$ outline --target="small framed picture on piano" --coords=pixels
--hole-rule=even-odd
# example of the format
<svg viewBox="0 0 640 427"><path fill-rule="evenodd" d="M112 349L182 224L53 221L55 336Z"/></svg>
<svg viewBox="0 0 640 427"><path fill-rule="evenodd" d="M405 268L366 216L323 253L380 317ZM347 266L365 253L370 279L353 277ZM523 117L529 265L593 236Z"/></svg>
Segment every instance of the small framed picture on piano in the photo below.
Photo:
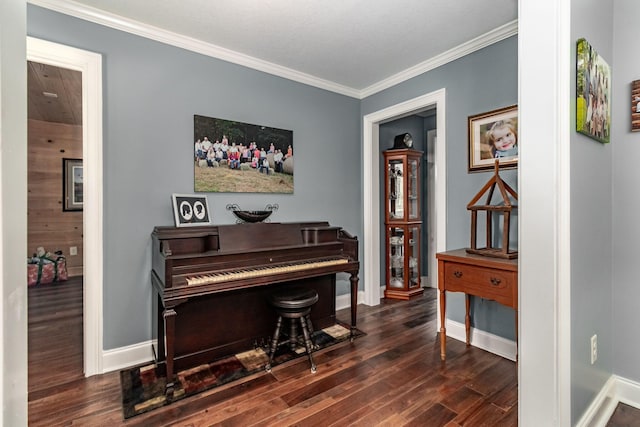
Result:
<svg viewBox="0 0 640 427"><path fill-rule="evenodd" d="M202 196L182 194L173 194L172 197L175 222L175 227L211 225L211 217L206 196Z"/></svg>

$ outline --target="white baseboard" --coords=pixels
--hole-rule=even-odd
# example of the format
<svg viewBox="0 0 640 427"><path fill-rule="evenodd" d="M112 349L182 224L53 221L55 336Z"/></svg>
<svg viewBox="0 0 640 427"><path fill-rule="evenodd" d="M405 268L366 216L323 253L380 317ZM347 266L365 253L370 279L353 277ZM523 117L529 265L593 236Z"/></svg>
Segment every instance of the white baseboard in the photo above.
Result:
<svg viewBox="0 0 640 427"><path fill-rule="evenodd" d="M340 310L342 309L349 308L351 304L351 298L350 293L346 294L340 295L336 297L336 310ZM357 304L362 304L364 300L364 291L358 291L357 296Z"/></svg>
<svg viewBox="0 0 640 427"><path fill-rule="evenodd" d="M154 360L153 348L157 348L155 340L150 340L144 342L132 345L104 351L102 364L104 373L122 369L144 363ZM514 342L480 330L476 330L471 328L471 345L478 347L511 360L515 360L516 356L516 346ZM465 331L464 324L447 319L447 336L465 342ZM350 307L350 294L341 295L336 298L336 309L338 310ZM364 297L364 292L358 292L358 301L360 304ZM381 294L385 290L381 287ZM626 394L633 396L631 392Z"/></svg>
<svg viewBox="0 0 640 427"><path fill-rule="evenodd" d="M623 403L631 406L640 409L640 383L625 379L616 375L612 375L601 389L576 425L576 427L603 427L607 425L608 421L614 412L619 402Z"/></svg>
<svg viewBox="0 0 640 427"><path fill-rule="evenodd" d="M110 372L138 365L139 364L150 362L154 360L153 350L157 341L153 340L148 341L115 349L103 351L103 360L102 365L104 373Z"/></svg>
<svg viewBox="0 0 640 427"><path fill-rule="evenodd" d="M432 276L421 276L421 283L422 287L435 288L437 288L437 277L432 280Z"/></svg>
<svg viewBox="0 0 640 427"><path fill-rule="evenodd" d="M484 331L471 328L470 333L470 344L474 346L490 352L513 361L516 361L517 347L515 342ZM446 320L446 326L447 336L466 343L465 324L447 319Z"/></svg>

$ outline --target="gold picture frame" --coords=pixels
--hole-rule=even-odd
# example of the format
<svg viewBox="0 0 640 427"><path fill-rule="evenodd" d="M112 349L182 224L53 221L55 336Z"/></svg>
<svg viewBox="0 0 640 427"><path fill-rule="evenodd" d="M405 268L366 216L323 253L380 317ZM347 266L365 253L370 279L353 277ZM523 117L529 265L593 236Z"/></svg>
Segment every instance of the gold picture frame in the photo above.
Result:
<svg viewBox="0 0 640 427"><path fill-rule="evenodd" d="M516 168L518 163L518 109L517 105L510 106L475 115L468 117L468 172L474 172L492 170L497 158L501 169Z"/></svg>

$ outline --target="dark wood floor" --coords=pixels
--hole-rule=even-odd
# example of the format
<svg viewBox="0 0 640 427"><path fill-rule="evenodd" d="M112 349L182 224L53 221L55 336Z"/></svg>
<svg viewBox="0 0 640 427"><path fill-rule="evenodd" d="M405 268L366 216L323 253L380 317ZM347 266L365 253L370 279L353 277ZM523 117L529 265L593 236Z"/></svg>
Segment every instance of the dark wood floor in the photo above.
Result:
<svg viewBox="0 0 640 427"><path fill-rule="evenodd" d="M83 379L82 374L82 283L70 281L63 284L29 289L29 426L198 426L301 425L305 426L360 425L476 426L480 425L517 426L517 369L515 363L452 339L448 340L446 364L440 361L438 340L435 328L435 290L427 289L423 297L406 302L385 300L377 307L359 306L358 325L368 335L355 341L314 355L319 371L311 375L305 357L275 368L270 374L261 373L127 420L123 420L119 376L114 372ZM338 317L345 322L349 317L349 309L338 312Z"/></svg>

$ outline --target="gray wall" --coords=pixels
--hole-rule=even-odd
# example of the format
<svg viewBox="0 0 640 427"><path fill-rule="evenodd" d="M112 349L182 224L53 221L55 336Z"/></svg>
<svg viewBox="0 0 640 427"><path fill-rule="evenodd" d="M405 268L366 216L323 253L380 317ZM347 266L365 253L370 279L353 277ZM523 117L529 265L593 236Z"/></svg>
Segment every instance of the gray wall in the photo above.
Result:
<svg viewBox="0 0 640 427"><path fill-rule="evenodd" d="M613 91L614 107L612 113L614 118L612 135L613 167L613 209L612 213L613 231L613 294L611 304L615 309L611 313L605 312L607 319L602 319L606 323L611 317L612 347L608 352L613 361L613 370L616 375L640 383L640 366L637 361L640 350L640 343L637 326L640 291L638 276L638 242L640 242L640 230L638 216L640 209L640 199L637 195L640 178L640 169L637 164L640 157L640 132L630 133L630 104L631 82L640 79L640 59L637 54L637 21L640 14L640 4L635 0L616 0L613 7L614 13L613 38L615 42L613 49L615 60Z"/></svg>
<svg viewBox="0 0 640 427"><path fill-rule="evenodd" d="M613 181L612 164L613 149L618 143L615 137L611 139L611 144L603 144L574 131L571 135L570 171L571 189L571 377L572 422L576 422L598 392L612 372L613 361L612 318L612 215L613 211L612 196ZM618 79L613 49L613 1L584 0L580 2L573 2L571 37L573 57L575 58L576 41L583 36L607 62L612 67L612 82ZM590 365L590 337L597 333L599 351L597 363ZM612 121L617 127L620 123L621 116L613 113ZM614 96L611 104L627 101ZM572 71L571 81L575 83L575 66ZM576 92L574 83L571 95L574 100ZM575 130L575 103L572 124Z"/></svg>
<svg viewBox="0 0 640 427"><path fill-rule="evenodd" d="M512 37L366 98L362 102L361 112L362 116L439 89L446 88L446 114L447 228L446 233L448 250L470 246L470 215L466 208L467 204L491 177L492 172L467 174L467 120L469 116L502 107L517 104L518 95L517 70L517 37ZM494 302L474 299L472 307L474 327L510 339L515 339L515 318L514 311ZM459 322L464 322L464 298L461 294L453 293L447 297L447 317ZM516 171L511 170L502 172L501 177L517 191ZM386 142L381 139L381 146Z"/></svg>
<svg viewBox="0 0 640 427"><path fill-rule="evenodd" d="M151 338L150 233L155 225L173 225L171 193L193 193L193 115L197 114L293 130L296 161L294 194L207 194L215 224L232 223L236 220L224 207L229 203L237 203L245 209L259 209L270 203L278 203L281 207L273 216L273 221L326 220L358 236L362 235L359 104L358 100L308 86L201 55L29 5L27 13L27 32L31 36L103 54L104 107L104 348L111 349L142 342ZM341 280L338 292L345 293L348 281Z"/></svg>

